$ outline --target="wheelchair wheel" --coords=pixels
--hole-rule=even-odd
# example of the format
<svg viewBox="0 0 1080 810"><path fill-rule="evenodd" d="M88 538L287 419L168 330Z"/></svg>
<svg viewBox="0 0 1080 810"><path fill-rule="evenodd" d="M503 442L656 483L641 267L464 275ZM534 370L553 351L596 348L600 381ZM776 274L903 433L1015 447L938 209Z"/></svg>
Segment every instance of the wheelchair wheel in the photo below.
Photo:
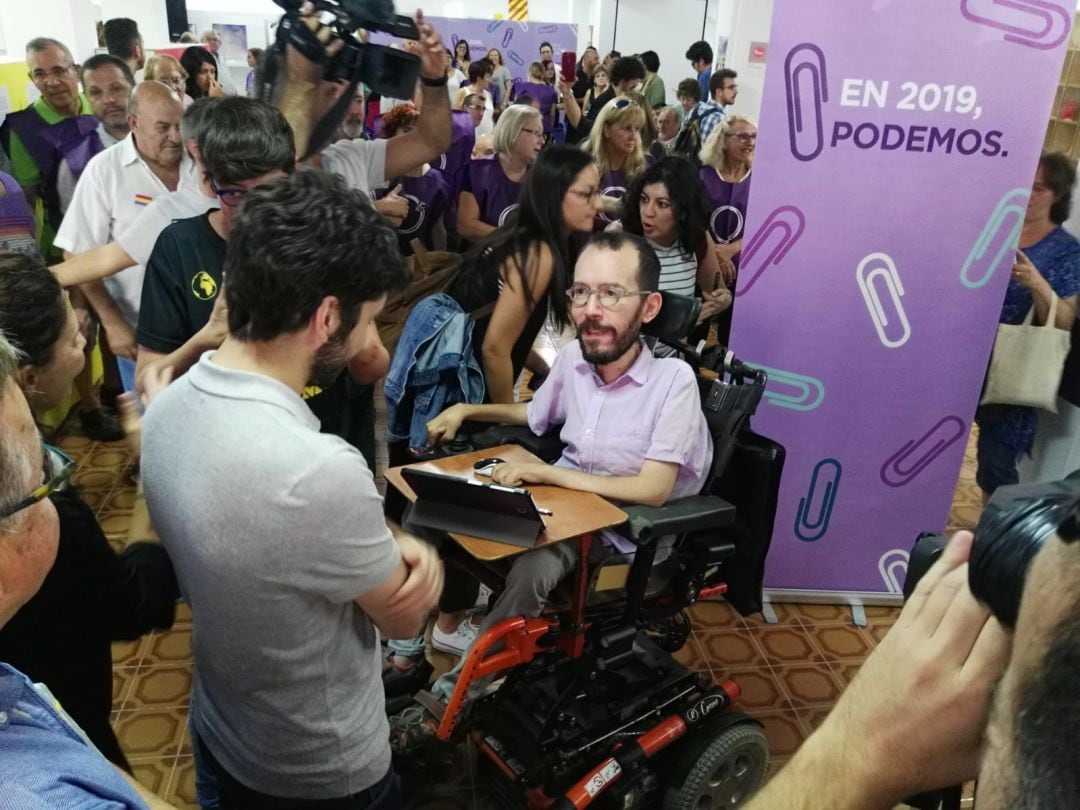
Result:
<svg viewBox="0 0 1080 810"><path fill-rule="evenodd" d="M745 722L711 733L704 729L674 751L669 770L668 786L663 801L663 810L704 810L708 808L740 807L753 795L762 783L768 763L768 746L761 728L753 723Z"/></svg>

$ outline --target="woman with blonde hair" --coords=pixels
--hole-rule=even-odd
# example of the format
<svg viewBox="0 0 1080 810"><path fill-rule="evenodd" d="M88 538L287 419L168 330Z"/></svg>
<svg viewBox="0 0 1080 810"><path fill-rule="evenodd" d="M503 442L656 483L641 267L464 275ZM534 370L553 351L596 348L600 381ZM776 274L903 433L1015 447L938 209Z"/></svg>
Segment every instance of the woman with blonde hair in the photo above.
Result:
<svg viewBox="0 0 1080 810"><path fill-rule="evenodd" d="M632 99L623 97L611 100L601 110L592 127L585 149L593 157L601 177L600 181L602 209L595 224L595 230L601 230L617 219L621 201L630 182L647 167L647 160L642 141L642 135L649 113Z"/></svg>
<svg viewBox="0 0 1080 810"><path fill-rule="evenodd" d="M750 178L756 145L757 123L747 116L729 115L712 132L700 151L701 166L699 174L709 205L708 228L714 242L716 257L728 286L734 291L736 281L750 191ZM730 330L731 309L717 319L718 340L726 346Z"/></svg>
<svg viewBox="0 0 1080 810"><path fill-rule="evenodd" d="M513 104L502 113L494 129L493 138L494 156L471 160L463 172L458 200L457 228L461 237L471 241L477 241L490 234L505 223L508 217L516 207L529 168L536 160L544 144L544 136L539 112L531 106Z"/></svg>
<svg viewBox="0 0 1080 810"><path fill-rule="evenodd" d="M156 80L172 88L181 98L185 110L193 103L193 99L186 93L186 87L188 75L179 61L169 54L158 54L149 58L146 63L144 76L145 80Z"/></svg>

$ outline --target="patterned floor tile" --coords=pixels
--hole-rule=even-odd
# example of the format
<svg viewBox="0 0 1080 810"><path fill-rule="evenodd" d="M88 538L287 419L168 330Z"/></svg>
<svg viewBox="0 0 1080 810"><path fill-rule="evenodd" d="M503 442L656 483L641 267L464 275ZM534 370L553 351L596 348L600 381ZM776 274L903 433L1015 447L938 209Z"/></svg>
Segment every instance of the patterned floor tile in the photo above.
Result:
<svg viewBox="0 0 1080 810"><path fill-rule="evenodd" d="M112 658L114 667L136 667L141 663L142 655L148 641L148 636L134 641L121 641L112 643Z"/></svg>
<svg viewBox="0 0 1080 810"><path fill-rule="evenodd" d="M793 711L782 711L769 713L761 712L755 714L755 718L762 723L763 730L768 741L770 757L791 757L809 734L801 723L797 714Z"/></svg>
<svg viewBox="0 0 1080 810"><path fill-rule="evenodd" d="M192 656L190 645L191 634L192 630L190 626L178 626L170 631L154 633L149 639L142 664L146 666L190 663Z"/></svg>
<svg viewBox="0 0 1080 810"><path fill-rule="evenodd" d="M760 712L792 711L793 708L776 676L767 668L733 669L724 671L723 678L732 680L738 685L741 694L736 703L737 708L755 716Z"/></svg>
<svg viewBox="0 0 1080 810"><path fill-rule="evenodd" d="M188 706L192 677L192 670L190 664L142 667L135 678L127 697L126 710L140 710L183 707Z"/></svg>
<svg viewBox="0 0 1080 810"><path fill-rule="evenodd" d="M864 658L871 652L876 643L874 639L866 634L859 627L831 626L820 627L816 626L809 626L806 630L812 642L827 661L831 661L843 659Z"/></svg>
<svg viewBox="0 0 1080 810"><path fill-rule="evenodd" d="M124 704L128 697L133 683L136 679L137 668L133 667L113 667L112 672L112 701L114 709L118 711L124 708Z"/></svg>
<svg viewBox="0 0 1080 810"><path fill-rule="evenodd" d="M692 625L695 630L713 630L734 629L742 626L741 616L728 604L723 602L703 601L696 604L689 609Z"/></svg>
<svg viewBox="0 0 1080 810"><path fill-rule="evenodd" d="M195 790L195 773L193 759L189 756L179 756L175 761L168 788L162 798L171 803L180 810L199 810Z"/></svg>
<svg viewBox="0 0 1080 810"><path fill-rule="evenodd" d="M691 670L713 674L708 655L704 651L695 633L690 637L682 648L672 655L675 659Z"/></svg>
<svg viewBox="0 0 1080 810"><path fill-rule="evenodd" d="M745 628L725 631L696 633L699 643L713 669L719 671L734 668L743 668L764 667L768 666L765 654L755 642L753 637Z"/></svg>
<svg viewBox="0 0 1080 810"><path fill-rule="evenodd" d="M844 682L837 677L830 666L825 664L793 664L776 667L772 670L776 680L796 710L816 706L830 706L835 703L844 687Z"/></svg>
<svg viewBox="0 0 1080 810"><path fill-rule="evenodd" d="M122 711L113 726L121 745L131 762L139 760L156 760L177 755L186 725L187 708Z"/></svg>
<svg viewBox="0 0 1080 810"><path fill-rule="evenodd" d="M131 759L132 772L137 781L149 790L159 796L165 795L176 760L175 756L162 758L146 759L138 761Z"/></svg>
<svg viewBox="0 0 1080 810"><path fill-rule="evenodd" d="M815 649L802 626L768 626L753 629L753 637L760 646L770 667L787 663L799 663L821 659L821 654Z"/></svg>

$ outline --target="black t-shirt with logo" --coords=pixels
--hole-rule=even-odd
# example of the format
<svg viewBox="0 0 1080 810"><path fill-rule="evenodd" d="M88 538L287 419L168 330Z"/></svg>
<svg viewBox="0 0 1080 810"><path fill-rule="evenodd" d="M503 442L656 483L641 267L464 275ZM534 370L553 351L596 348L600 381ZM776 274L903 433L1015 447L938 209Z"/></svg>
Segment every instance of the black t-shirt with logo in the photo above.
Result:
<svg viewBox="0 0 1080 810"><path fill-rule="evenodd" d="M226 244L209 223L210 212L199 216L175 221L158 236L146 267L136 336L138 344L152 351L167 354L179 348L199 331L209 320L222 283ZM303 396L313 413L319 418L322 432L339 435L362 452L374 473L374 414L372 386L356 384L346 370L330 388L309 387L304 389Z"/></svg>

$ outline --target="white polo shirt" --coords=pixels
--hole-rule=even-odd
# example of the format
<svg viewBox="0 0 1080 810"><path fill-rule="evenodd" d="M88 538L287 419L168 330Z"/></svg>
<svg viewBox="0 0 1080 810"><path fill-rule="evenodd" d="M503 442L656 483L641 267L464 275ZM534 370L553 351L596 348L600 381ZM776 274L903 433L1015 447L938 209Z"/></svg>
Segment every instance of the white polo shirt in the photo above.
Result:
<svg viewBox="0 0 1080 810"><path fill-rule="evenodd" d="M141 265L145 265L148 261L158 237L173 221L200 216L209 210L221 207L217 198L206 197L197 187L182 183L177 191L155 198L153 202L143 210L134 223L123 229L116 236L116 241L132 260Z"/></svg>
<svg viewBox="0 0 1080 810"><path fill-rule="evenodd" d="M131 134L119 143L102 151L91 159L79 179L71 202L55 239L56 247L77 254L107 244L130 226L156 197L167 195L171 192L138 154L133 138ZM143 265L136 265L106 279L104 284L132 329L137 325L144 270ZM184 154L180 169L180 186L198 186L194 163Z"/></svg>

